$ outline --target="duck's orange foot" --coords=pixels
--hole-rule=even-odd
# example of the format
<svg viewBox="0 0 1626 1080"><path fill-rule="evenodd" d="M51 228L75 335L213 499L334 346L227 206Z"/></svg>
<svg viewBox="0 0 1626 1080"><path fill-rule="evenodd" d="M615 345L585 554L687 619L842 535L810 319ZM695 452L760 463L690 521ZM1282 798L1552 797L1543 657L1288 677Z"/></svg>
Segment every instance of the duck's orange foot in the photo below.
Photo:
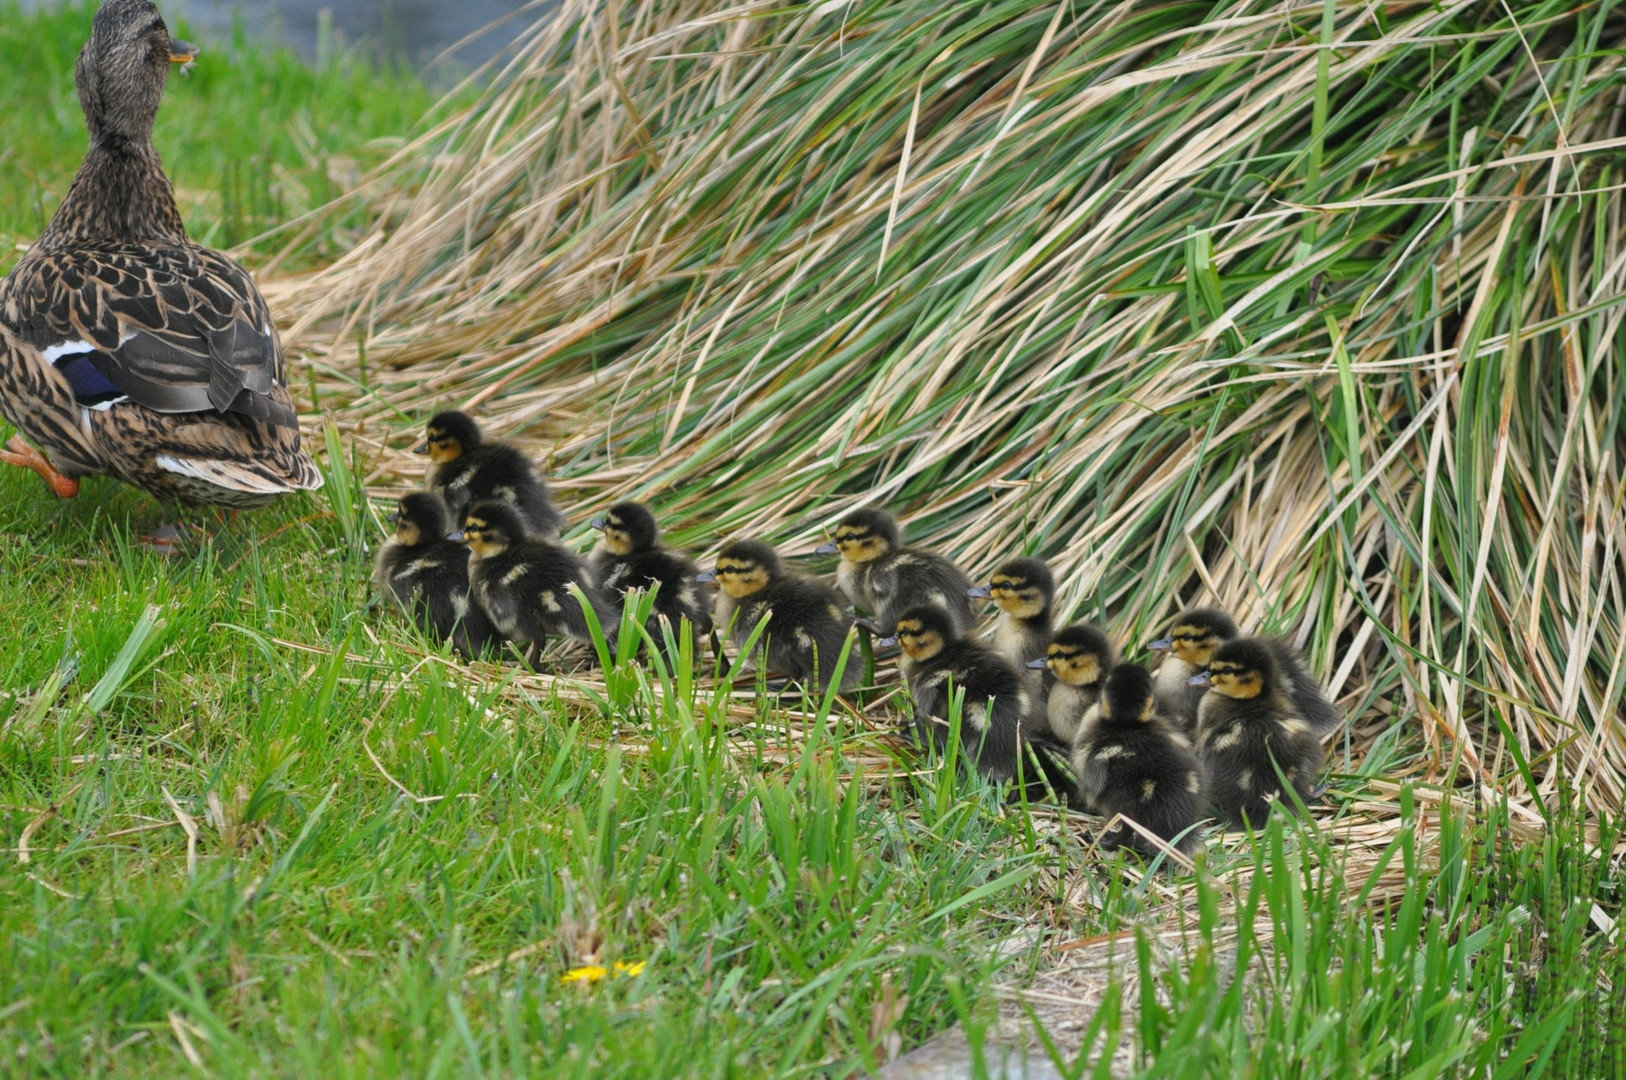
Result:
<svg viewBox="0 0 1626 1080"><path fill-rule="evenodd" d="M0 462L27 468L39 474L49 485L59 498L74 498L79 492L79 480L64 475L54 468L48 460L35 448L23 440L21 436L13 436L5 450L0 450Z"/></svg>

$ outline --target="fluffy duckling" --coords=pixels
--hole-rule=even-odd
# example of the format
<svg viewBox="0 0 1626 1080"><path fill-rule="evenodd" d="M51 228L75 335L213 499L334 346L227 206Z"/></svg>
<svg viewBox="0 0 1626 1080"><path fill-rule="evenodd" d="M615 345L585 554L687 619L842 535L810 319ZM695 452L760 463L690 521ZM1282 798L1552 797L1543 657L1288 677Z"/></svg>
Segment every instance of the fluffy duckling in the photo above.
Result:
<svg viewBox="0 0 1626 1080"><path fill-rule="evenodd" d="M916 729L922 742L930 741L942 753L948 749L951 685L964 691L960 734L962 752L984 777L996 783L1015 779L1025 746L1037 751L1021 766L1030 779L1030 795L1038 796L1046 779L1064 797L1073 791L1074 781L1061 763L1067 751L1042 734L1033 733L1033 704L1019 670L1005 656L979 641L966 637L953 615L938 604L912 606L899 615L895 636L880 643L900 645L904 655L902 667L914 705Z"/></svg>
<svg viewBox="0 0 1626 1080"><path fill-rule="evenodd" d="M670 623L675 634L681 634L684 620L690 625L689 633L705 636L713 627L708 603L698 594L695 579L699 571L693 560L660 544L660 527L650 510L641 503L626 502L615 505L590 524L603 535L588 561L592 574L606 598L622 607L628 589L659 586L649 631L656 642L664 640L653 620L663 615Z"/></svg>
<svg viewBox="0 0 1626 1080"><path fill-rule="evenodd" d="M1202 688L1190 685L1189 678L1207 669L1209 660L1220 645L1239 636L1237 625L1224 611L1214 608L1196 608L1181 614L1168 637L1151 643L1147 648L1168 653L1157 671L1156 683L1160 706L1179 717L1194 734L1198 708L1203 696ZM1318 740L1340 727L1343 718L1309 671L1300 653L1284 640L1273 638L1256 639L1272 651L1280 669L1283 685L1296 710L1310 725Z"/></svg>
<svg viewBox="0 0 1626 1080"><path fill-rule="evenodd" d="M1116 662L1116 653L1103 632L1091 624L1081 623L1062 628L1050 641L1045 657L1027 662L1029 668L1047 667L1055 681L1048 694L1046 710L1050 733L1067 744L1075 744L1082 727L1088 723L1101 696L1102 685Z"/></svg>
<svg viewBox="0 0 1626 1080"><path fill-rule="evenodd" d="M1201 687L1191 684L1192 677L1206 670L1216 649L1239 634L1237 626L1228 614L1217 608L1196 608L1183 612L1176 620L1167 637L1149 643L1147 648L1165 654L1155 674L1154 689L1160 709L1179 720L1190 734L1196 733L1198 708L1205 692Z"/></svg>
<svg viewBox="0 0 1626 1080"><path fill-rule="evenodd" d="M1072 758L1082 800L1105 816L1119 815L1133 820L1183 852L1190 853L1199 841L1194 825L1202 817L1204 808L1199 760L1180 725L1157 709L1151 673L1134 664L1120 664L1113 668L1102 689L1095 722L1081 733ZM1125 845L1150 856L1157 848L1133 829L1122 826L1102 836L1099 845L1107 851Z"/></svg>
<svg viewBox="0 0 1626 1080"><path fill-rule="evenodd" d="M1191 677L1193 685L1205 689L1199 711L1197 746L1211 797L1231 824L1262 826L1273 801L1284 801L1284 787L1277 768L1304 802L1312 798L1324 752L1310 725L1292 705L1276 653L1270 642L1239 637L1222 645L1213 655L1207 671Z"/></svg>
<svg viewBox="0 0 1626 1080"><path fill-rule="evenodd" d="M425 488L443 497L455 521L459 521L474 503L490 498L513 505L519 512L529 534L553 537L563 533L567 521L552 502L549 490L533 462L516 447L500 441L486 442L478 425L461 411L451 410L438 413L428 421L425 441L414 452L427 454L431 462L425 474Z"/></svg>
<svg viewBox="0 0 1626 1080"><path fill-rule="evenodd" d="M1036 701L1042 699L1055 684L1055 675L1043 665L1035 667L1028 661L1045 654L1052 635L1052 608L1055 592L1054 576L1046 563L1034 558L1019 558L1002 565L993 575L989 583L969 589L969 597L993 600L1000 610L995 626L994 647L1023 668L1030 692Z"/></svg>
<svg viewBox="0 0 1626 1080"><path fill-rule="evenodd" d="M502 647L502 639L482 609L471 603L468 568L470 551L464 544L446 538L451 520L442 499L429 492L416 492L400 498L397 511L389 517L396 527L395 535L381 547L376 558L373 581L378 594L396 602L428 636L437 641L451 640L459 654L469 657L493 653Z"/></svg>
<svg viewBox="0 0 1626 1080"><path fill-rule="evenodd" d="M465 515L463 533L471 552L469 575L472 594L498 631L514 642L530 643L538 652L549 634L564 635L575 641L591 644L591 635L583 604L566 587L576 584L593 610L607 639L613 643L618 625L617 611L604 600L580 556L558 543L537 535L528 535L518 509L500 500L489 499L474 504Z"/></svg>
<svg viewBox="0 0 1626 1080"><path fill-rule="evenodd" d="M860 675L856 658L851 653L848 636L851 618L843 612L837 593L826 584L785 570L774 547L760 540L741 540L728 543L717 556L714 570L698 574L697 580L720 585L714 616L716 626L726 627L736 648L743 648L759 622L766 616L768 622L758 644L758 663L823 691L827 689L845 649L847 656L840 689L847 690L857 685Z"/></svg>
<svg viewBox="0 0 1626 1080"><path fill-rule="evenodd" d="M890 512L869 508L852 511L837 524L833 541L815 549L820 554L840 553L842 560L837 569L837 585L856 606L869 612L881 634L891 635L900 612L916 604L935 604L947 611L962 631L974 623L967 593L971 584L966 574L947 558L932 552L902 546L899 524Z"/></svg>

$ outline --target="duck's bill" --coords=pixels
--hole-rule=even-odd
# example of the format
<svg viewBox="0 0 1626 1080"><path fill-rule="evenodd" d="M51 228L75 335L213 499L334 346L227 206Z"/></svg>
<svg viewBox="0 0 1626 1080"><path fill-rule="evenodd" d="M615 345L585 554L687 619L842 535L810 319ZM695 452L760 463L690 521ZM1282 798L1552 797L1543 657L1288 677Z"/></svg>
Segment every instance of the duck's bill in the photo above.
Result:
<svg viewBox="0 0 1626 1080"><path fill-rule="evenodd" d="M1166 637L1151 642L1146 645L1147 650L1165 652L1172 650L1173 643L1173 639Z"/></svg>
<svg viewBox="0 0 1626 1080"><path fill-rule="evenodd" d="M413 447L411 453L422 456L428 454L429 448L427 440Z"/></svg>
<svg viewBox="0 0 1626 1080"><path fill-rule="evenodd" d="M594 518L589 523L590 528L597 531L604 531L606 524L605 518Z"/></svg>
<svg viewBox="0 0 1626 1080"><path fill-rule="evenodd" d="M466 541L465 533L461 530L455 530L447 534L446 539L456 542L462 542Z"/></svg>
<svg viewBox="0 0 1626 1080"><path fill-rule="evenodd" d="M717 581L717 574L713 571L701 571L695 575L694 579L697 583L708 584L715 584Z"/></svg>
<svg viewBox="0 0 1626 1080"><path fill-rule="evenodd" d="M1027 661L1025 666L1030 669L1040 670L1045 669L1048 665L1048 660L1045 658L1038 658Z"/></svg>
<svg viewBox="0 0 1626 1080"><path fill-rule="evenodd" d="M387 523L394 524L398 522L400 516L399 512L393 512L388 514L385 519Z"/></svg>
<svg viewBox="0 0 1626 1080"><path fill-rule="evenodd" d="M1188 685L1195 687L1202 687L1206 688L1212 686L1212 680L1209 672L1204 671L1189 677L1187 681Z"/></svg>
<svg viewBox="0 0 1626 1080"><path fill-rule="evenodd" d="M879 639L874 644L880 647L893 647L899 645L899 640L897 636L893 635Z"/></svg>
<svg viewBox="0 0 1626 1080"><path fill-rule="evenodd" d="M988 584L983 584L969 587L966 594L969 598L981 599L989 599L992 595L992 586Z"/></svg>
<svg viewBox="0 0 1626 1080"><path fill-rule="evenodd" d="M839 553L839 548L837 544L833 542L828 542L818 546L814 550L814 554L827 555Z"/></svg>
<svg viewBox="0 0 1626 1080"><path fill-rule="evenodd" d="M198 45L174 37L170 38L170 63L189 65L194 61L201 51Z"/></svg>

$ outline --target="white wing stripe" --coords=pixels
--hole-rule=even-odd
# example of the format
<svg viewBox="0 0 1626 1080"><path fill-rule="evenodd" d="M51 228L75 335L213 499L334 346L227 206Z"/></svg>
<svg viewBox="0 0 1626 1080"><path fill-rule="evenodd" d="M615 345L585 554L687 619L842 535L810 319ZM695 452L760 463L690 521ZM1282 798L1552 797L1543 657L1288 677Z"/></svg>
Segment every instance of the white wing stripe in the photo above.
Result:
<svg viewBox="0 0 1626 1080"><path fill-rule="evenodd" d="M65 356L95 352L95 347L92 343L82 340L69 340L43 349L42 354L45 360L53 364Z"/></svg>

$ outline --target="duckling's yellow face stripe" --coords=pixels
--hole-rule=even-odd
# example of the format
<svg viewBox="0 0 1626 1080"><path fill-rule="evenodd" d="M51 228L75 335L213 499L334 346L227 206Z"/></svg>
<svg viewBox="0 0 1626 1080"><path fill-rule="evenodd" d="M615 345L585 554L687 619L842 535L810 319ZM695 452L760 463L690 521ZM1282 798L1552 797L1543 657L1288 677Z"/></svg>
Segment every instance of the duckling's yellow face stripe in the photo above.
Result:
<svg viewBox="0 0 1626 1080"><path fill-rule="evenodd" d="M1209 666L1212 690L1228 697L1244 700L1257 697L1263 690L1264 679L1261 673L1254 669L1232 664L1218 664Z"/></svg>
<svg viewBox="0 0 1626 1080"><path fill-rule="evenodd" d="M1042 594L1039 588L1028 583L1025 578L996 575L990 583L991 598L1001 610L1017 618L1031 618L1043 612L1045 606Z"/></svg>
<svg viewBox="0 0 1626 1080"><path fill-rule="evenodd" d="M916 660L926 660L940 652L943 647L943 640L940 634L916 621L911 620L899 623L896 634L900 648L909 656Z"/></svg>
<svg viewBox="0 0 1626 1080"><path fill-rule="evenodd" d="M396 537L403 544L407 546L416 546L421 542L422 532L420 525L415 521L405 516L397 518L396 527Z"/></svg>
<svg viewBox="0 0 1626 1080"><path fill-rule="evenodd" d="M768 584L768 575L766 569L756 562L729 560L719 560L715 571L719 585L729 596L737 599L751 595L759 591Z"/></svg>
<svg viewBox="0 0 1626 1080"><path fill-rule="evenodd" d="M1175 627L1171 633L1172 651L1181 659L1197 667L1206 667L1211 657L1223 642L1220 637L1211 630L1195 626L1183 624Z"/></svg>
<svg viewBox="0 0 1626 1080"><path fill-rule="evenodd" d="M613 515L609 515L605 519L603 534L603 541L605 548L613 554L625 556L632 553L633 545L630 533L625 529L623 520Z"/></svg>
<svg viewBox="0 0 1626 1080"><path fill-rule="evenodd" d="M465 541L472 552L481 558L500 553L507 546L498 535L489 534L486 530L487 522L482 519L467 518L463 532Z"/></svg>
<svg viewBox="0 0 1626 1080"><path fill-rule="evenodd" d="M1059 680L1074 686L1086 686L1096 684L1101 678L1101 658L1096 654L1085 649L1073 648L1051 644L1047 657L1048 666Z"/></svg>
<svg viewBox="0 0 1626 1080"><path fill-rule="evenodd" d="M437 464L442 464L455 460L462 456L463 448L460 441L439 428L430 428L427 434L428 453L432 461Z"/></svg>
<svg viewBox="0 0 1626 1080"><path fill-rule="evenodd" d="M885 553L886 546L880 536L868 530L846 526L837 528L834 540L843 558L853 562L865 562L874 560Z"/></svg>

